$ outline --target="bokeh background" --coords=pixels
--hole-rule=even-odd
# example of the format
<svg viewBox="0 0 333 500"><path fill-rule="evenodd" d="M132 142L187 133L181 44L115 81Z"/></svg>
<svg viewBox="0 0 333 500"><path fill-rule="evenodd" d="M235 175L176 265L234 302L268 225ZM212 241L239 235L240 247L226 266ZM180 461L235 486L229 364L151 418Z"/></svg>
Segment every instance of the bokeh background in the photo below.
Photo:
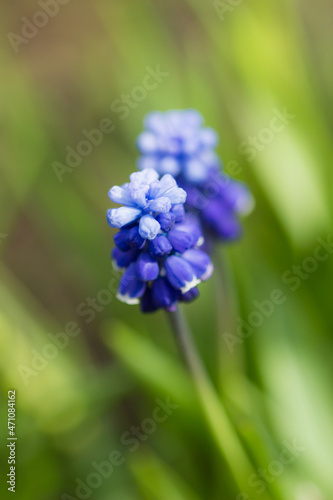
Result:
<svg viewBox="0 0 333 500"><path fill-rule="evenodd" d="M71 0L66 3L23 1L1 3L1 198L0 368L1 372L1 499L9 495L5 481L7 470L6 426L7 390L17 390L17 500L52 500L74 498L130 500L260 499L259 486L252 486L252 497L241 496L208 428L193 388L179 358L163 312L143 317L137 307L119 303L113 294L119 276L112 269L109 254L114 242L104 214L110 206L107 195L110 186L124 182L136 166L135 141L147 111L196 107L220 136L219 152L226 165L238 165L237 178L249 184L257 201L254 213L244 221L245 235L239 243L221 248L216 260L219 272L201 288L201 298L185 309L202 357L255 469L267 469L287 443L297 442L303 449L292 463L269 479L272 500L328 500L332 498L333 403L332 398L332 302L333 256L326 252L327 260L312 262L319 238L332 238L332 27L333 4L326 0L317 5L309 0L262 1L142 0L85 1ZM245 319L256 309L254 302L267 300L274 289L281 289L286 300L248 336L229 350L224 333L236 334L238 317ZM168 398L179 407L131 452L120 437L152 415L158 399ZM74 167L57 176L55 163L66 165L67 147L75 149L84 138L82 131L96 129L105 118L111 120L115 128ZM92 463L106 461L113 450L120 450L125 461L97 486L78 496L77 485L95 471ZM44 27L24 32L31 38L18 39L29 19L44 23L36 14L44 3L51 11ZM164 72L154 89L138 90L150 70ZM291 115L279 132L266 131L277 111ZM47 347L67 326L78 335L57 338L69 343L63 348ZM249 140L257 140L251 155L247 149ZM296 271L304 275L297 281L289 282ZM128 94L131 102L119 109Z"/></svg>

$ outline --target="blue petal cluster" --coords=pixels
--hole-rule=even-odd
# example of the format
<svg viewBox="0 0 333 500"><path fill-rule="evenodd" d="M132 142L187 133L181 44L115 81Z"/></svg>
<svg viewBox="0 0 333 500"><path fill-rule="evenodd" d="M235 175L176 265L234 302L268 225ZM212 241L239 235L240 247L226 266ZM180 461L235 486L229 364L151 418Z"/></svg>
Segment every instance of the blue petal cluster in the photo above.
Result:
<svg viewBox="0 0 333 500"><path fill-rule="evenodd" d="M185 215L184 204L186 197L185 191L179 187L173 177L167 173L159 180L158 173L150 168L131 175L129 184L113 187L109 192L110 200L124 205L119 208L107 210L107 219L111 227L115 227L121 229L113 236L116 246L112 252L112 258L116 268L124 271L119 287L117 296L120 300L129 304L141 304L142 312L151 312L161 308L172 310L176 308L179 301L189 302L196 298L199 293L196 287L201 281L205 281L212 275L213 267L210 257L199 248L204 242L200 229L193 217Z"/></svg>
<svg viewBox="0 0 333 500"><path fill-rule="evenodd" d="M254 200L248 188L244 183L238 182L221 172L217 172L211 171L205 183L200 186L195 186L181 181L184 189L187 193L187 208L193 212L197 213L203 227L207 236L227 242L238 239L242 234L242 226L240 220L240 216L248 215L252 210L254 204Z"/></svg>
<svg viewBox="0 0 333 500"><path fill-rule="evenodd" d="M160 181L158 171L151 169L147 169L143 171L131 174L129 183L111 188L109 192L109 198L114 202L124 206L114 209L109 209L107 213L107 219L110 226L114 228L123 228L136 221L139 221L138 232L141 238L151 240L155 238L161 228L161 224L158 219L170 213L176 205L183 204L186 199L186 192L177 186L175 179L169 174L164 175Z"/></svg>
<svg viewBox="0 0 333 500"><path fill-rule="evenodd" d="M187 193L186 209L198 214L205 234L225 241L237 239L243 231L238 216L248 214L253 206L253 197L246 186L223 173L222 164L215 150L218 142L218 136L214 130L203 126L203 119L200 113L195 110L175 110L164 112L153 112L147 115L144 122L145 131L139 135L137 145L141 156L138 161L138 167L143 170L152 167L161 174L170 174L174 176L179 184Z"/></svg>
<svg viewBox="0 0 333 500"><path fill-rule="evenodd" d="M218 142L218 136L214 130L203 126L203 119L200 113L194 110L171 111L163 112L153 112L147 115L144 121L145 131L138 136L137 146L142 156L138 161L139 169L154 168L162 175L168 173L176 177L182 175L186 181L196 184L205 182L211 169L219 169L221 163L214 150Z"/></svg>

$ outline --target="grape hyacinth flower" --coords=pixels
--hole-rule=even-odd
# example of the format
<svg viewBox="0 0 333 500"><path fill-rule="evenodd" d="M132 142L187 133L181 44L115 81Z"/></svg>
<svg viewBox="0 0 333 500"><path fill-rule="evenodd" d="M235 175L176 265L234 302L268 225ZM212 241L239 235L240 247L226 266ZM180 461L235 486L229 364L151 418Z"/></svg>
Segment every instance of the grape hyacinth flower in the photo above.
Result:
<svg viewBox="0 0 333 500"><path fill-rule="evenodd" d="M144 121L145 131L138 136L137 146L141 155L138 161L139 169L153 168L161 174L171 174L176 178L177 182L187 193L186 208L190 211L197 213L204 229L205 234L224 241L236 240L242 232L239 216L249 213L253 206L253 198L247 187L242 183L234 180L223 172L223 166L215 150L218 143L217 133L212 129L204 126L201 114L195 110L173 110L165 112L153 112L148 114Z"/></svg>
<svg viewBox="0 0 333 500"><path fill-rule="evenodd" d="M205 242L201 228L209 229L226 240L235 234L232 217L243 210L246 203L245 189L236 183L231 186L219 184L209 199L206 207L200 198L200 211L198 212L198 196L207 195L208 186L211 190L212 179L219 181L220 162L214 150L218 138L213 130L203 128L201 116L193 110L184 112L154 113L148 116L146 123L148 131L139 138L139 146L143 154L140 163L142 171L131 174L130 182L120 186L114 186L109 192L110 200L122 206L107 211L107 219L110 227L120 229L114 236L115 247L112 252L113 266L123 271L118 290L117 298L128 304L140 304L144 313L165 309L176 344L192 379L209 429L216 440L223 459L228 465L241 491L250 492L247 480L253 473L253 469L236 431L210 378L193 341L190 329L178 303L193 301L198 295L198 284L210 278L214 269L211 259L202 249ZM185 204L191 210L185 212Z"/></svg>
<svg viewBox="0 0 333 500"><path fill-rule="evenodd" d="M111 252L115 267L124 271L120 283L117 297L122 301L131 304L141 303L142 312L151 312L161 308L175 310L179 301L186 302L194 300L198 295L197 285L211 276L213 271L213 265L208 255L199 248L204 241L201 232L194 218L185 215L184 205L186 198L186 192L178 186L175 180L169 173L160 178L157 171L152 168L130 175L130 183L110 188L109 195L111 201L124 205L118 208L108 210L107 219L110 226L119 230L114 237L116 248Z"/></svg>

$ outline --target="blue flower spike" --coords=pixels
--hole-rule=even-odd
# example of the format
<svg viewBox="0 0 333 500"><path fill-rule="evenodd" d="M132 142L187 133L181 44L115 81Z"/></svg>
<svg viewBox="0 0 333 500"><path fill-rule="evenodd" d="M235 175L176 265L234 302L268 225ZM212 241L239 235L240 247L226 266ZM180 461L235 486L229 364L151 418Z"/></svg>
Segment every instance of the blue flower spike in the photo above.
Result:
<svg viewBox="0 0 333 500"><path fill-rule="evenodd" d="M199 183L206 179L208 171L212 168L219 168L221 163L217 155L214 151L218 143L218 135L213 129L203 126L203 118L200 113L195 110L172 110L164 113L160 112L153 112L147 115L144 121L145 131L138 136L137 147L142 155L139 161L139 168L144 169L152 167L162 174L170 173L176 178L180 175L184 175L189 182Z"/></svg>
<svg viewBox="0 0 333 500"><path fill-rule="evenodd" d="M204 126L204 121L202 116L197 110L173 110L165 112L150 112L144 120L144 131L138 137L137 146L141 155L138 161L139 169L153 168L162 175L171 174L177 182L187 193L187 199L186 206L187 210L197 214L207 237L227 242L239 238L242 233L242 227L238 217L250 213L254 205L254 200L246 185L231 178L223 170L223 165L215 150L218 144L218 135L213 129Z"/></svg>
<svg viewBox="0 0 333 500"><path fill-rule="evenodd" d="M203 281L209 279L213 271L213 266L209 256L200 249L204 240L199 226L194 219L185 214L186 192L178 186L176 180L169 174L164 174L160 180L158 172L152 169L147 169L130 175L130 183L113 187L109 192L110 200L123 206L108 210L107 219L110 226L119 230L114 237L115 247L112 252L112 257L115 268L124 271L120 282L117 296L119 300L128 304L141 304L142 312L152 312L162 308L172 311L176 309L178 302L190 302L198 297L199 293L196 287Z"/></svg>

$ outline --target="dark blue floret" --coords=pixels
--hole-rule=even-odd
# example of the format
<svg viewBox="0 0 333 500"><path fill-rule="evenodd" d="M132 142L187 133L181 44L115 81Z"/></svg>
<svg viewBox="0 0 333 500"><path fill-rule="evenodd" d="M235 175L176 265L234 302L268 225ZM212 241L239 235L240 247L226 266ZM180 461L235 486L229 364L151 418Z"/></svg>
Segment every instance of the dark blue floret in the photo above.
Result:
<svg viewBox="0 0 333 500"><path fill-rule="evenodd" d="M131 263L127 269L124 273L121 279L119 286L117 298L122 301L128 304L138 304L146 289L146 283L139 279L136 270L136 263Z"/></svg>
<svg viewBox="0 0 333 500"><path fill-rule="evenodd" d="M138 258L136 264L136 269L138 278L143 281L150 281L154 280L158 277L159 273L159 267L158 263L155 258L154 258L147 252L142 252Z"/></svg>
<svg viewBox="0 0 333 500"><path fill-rule="evenodd" d="M200 282L196 277L191 265L186 262L181 256L172 255L165 260L164 266L166 271L166 275L169 281L174 288L181 291L183 293L185 293L200 283Z"/></svg>
<svg viewBox="0 0 333 500"><path fill-rule="evenodd" d="M158 235L155 239L149 242L149 250L152 256L154 256L160 258L164 257L170 254L173 249L173 248L169 240L166 236L162 235Z"/></svg>
<svg viewBox="0 0 333 500"><path fill-rule="evenodd" d="M112 252L112 258L114 262L116 268L121 269L126 269L132 262L136 261L140 253L141 252L137 249L131 249L127 251L122 251L118 248L114 248Z"/></svg>
<svg viewBox="0 0 333 500"><path fill-rule="evenodd" d="M169 231L173 227L176 220L176 216L171 212L167 213L159 214L156 218L156 219L159 223L163 231Z"/></svg>
<svg viewBox="0 0 333 500"><path fill-rule="evenodd" d="M194 272L196 277L201 280L204 281L210 278L213 272L213 266L210 257L204 251L197 249L190 249L183 253L182 258L186 260L191 266Z"/></svg>
<svg viewBox="0 0 333 500"><path fill-rule="evenodd" d="M160 308L154 304L152 294L152 288L151 286L147 286L146 290L142 298L140 303L142 312L147 313L149 313L154 312Z"/></svg>
<svg viewBox="0 0 333 500"><path fill-rule="evenodd" d="M240 237L242 233L242 227L236 213L231 208L227 206L225 202L218 199L210 201L208 205L202 211L201 217L204 225L212 232L224 240L234 240Z"/></svg>
<svg viewBox="0 0 333 500"><path fill-rule="evenodd" d="M167 279L163 277L159 277L158 279L154 281L152 285L152 289L151 293L153 305L157 308L172 308L176 306L179 296L178 291L174 288L171 285Z"/></svg>
<svg viewBox="0 0 333 500"><path fill-rule="evenodd" d="M129 245L128 238L128 230L120 230L119 232L114 235L114 241L116 245L121 251L125 252L131 249L131 246Z"/></svg>
<svg viewBox="0 0 333 500"><path fill-rule="evenodd" d="M168 234L168 239L170 242L173 248L176 252L182 253L184 252L193 246L193 239L192 235L188 232L182 231L181 230L173 229Z"/></svg>
<svg viewBox="0 0 333 500"><path fill-rule="evenodd" d="M191 235L192 241L192 247L198 246L202 245L204 240L202 232L200 225L200 221L199 218L193 215L187 215L184 221L177 225L177 230L185 232Z"/></svg>
<svg viewBox="0 0 333 500"><path fill-rule="evenodd" d="M185 216L185 210L184 205L176 205L171 209L171 213L174 214L175 218L175 220L177 223L182 222Z"/></svg>
<svg viewBox="0 0 333 500"><path fill-rule="evenodd" d="M195 287L193 288L184 294L182 294L181 293L179 301L180 300L184 302L191 302L197 298L198 298L199 294L199 291L197 287Z"/></svg>
<svg viewBox="0 0 333 500"><path fill-rule="evenodd" d="M123 229L114 235L114 241L117 246L120 250L125 251L130 249L134 247L139 249L143 248L146 240L139 235L139 230L138 225L130 229Z"/></svg>

